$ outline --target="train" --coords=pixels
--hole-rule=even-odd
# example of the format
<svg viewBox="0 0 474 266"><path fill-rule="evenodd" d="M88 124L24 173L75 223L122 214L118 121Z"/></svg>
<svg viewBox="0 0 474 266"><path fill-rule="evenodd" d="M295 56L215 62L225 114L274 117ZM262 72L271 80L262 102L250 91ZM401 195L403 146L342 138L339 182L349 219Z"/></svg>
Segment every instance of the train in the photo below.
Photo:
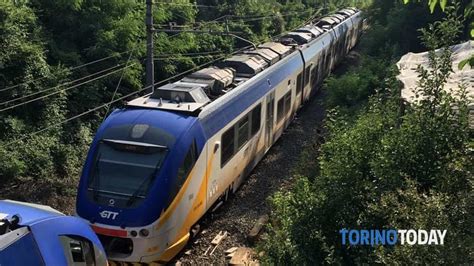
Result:
<svg viewBox="0 0 474 266"><path fill-rule="evenodd" d="M56 210L48 206L9 200L0 200L0 265L94 265L103 266L107 265L106 253L99 239L90 226L81 219L76 217L67 216Z"/></svg>
<svg viewBox="0 0 474 266"><path fill-rule="evenodd" d="M99 127L88 152L78 188L76 208L77 215L91 225L101 241L110 260L125 262L168 262L180 252L192 236L194 227L205 213L213 210L237 190L247 176L278 139L294 117L299 108L317 92L326 76L357 43L363 30L362 12L354 8L345 8L331 15L310 21L301 28L285 34L278 39L244 50L205 68L192 73L175 82L154 89L152 93L129 101L124 107L113 111Z"/></svg>

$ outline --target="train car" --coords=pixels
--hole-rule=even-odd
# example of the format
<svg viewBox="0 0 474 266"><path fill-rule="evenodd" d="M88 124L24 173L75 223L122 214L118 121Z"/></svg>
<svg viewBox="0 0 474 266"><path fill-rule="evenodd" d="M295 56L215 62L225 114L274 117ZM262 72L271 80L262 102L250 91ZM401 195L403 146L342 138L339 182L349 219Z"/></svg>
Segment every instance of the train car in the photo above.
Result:
<svg viewBox="0 0 474 266"><path fill-rule="evenodd" d="M214 65L191 74L176 82L159 87L150 94L130 101L125 108L115 110L99 128L88 153L79 185L76 210L78 215L89 222L103 243L110 259L118 261L135 262L169 261L183 248L191 236L193 227L206 212L213 210L241 185L244 179L281 135L299 109L314 93L331 70L356 43L360 35L362 19L360 10L344 9L334 15L309 23L303 27L287 34L276 41L265 43L253 49L241 52Z"/></svg>
<svg viewBox="0 0 474 266"><path fill-rule="evenodd" d="M103 266L107 265L106 254L98 238L87 223L76 217L67 216L47 206L7 200L0 200L0 265L92 265Z"/></svg>

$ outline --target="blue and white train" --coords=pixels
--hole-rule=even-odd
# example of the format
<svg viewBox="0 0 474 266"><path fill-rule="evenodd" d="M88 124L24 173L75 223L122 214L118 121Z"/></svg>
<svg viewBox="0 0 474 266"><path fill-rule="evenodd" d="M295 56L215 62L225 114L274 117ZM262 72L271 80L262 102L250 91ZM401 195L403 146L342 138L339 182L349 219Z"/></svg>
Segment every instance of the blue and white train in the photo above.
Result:
<svg viewBox="0 0 474 266"><path fill-rule="evenodd" d="M280 136L291 121L297 111L314 93L337 63L354 47L362 31L362 15L359 10L349 8L314 21L298 30L288 33L277 41L265 43L224 60L214 66L203 69L189 75L177 82L157 88L153 93L130 101L125 108L114 111L100 127L89 150L78 189L77 214L89 222L103 243L109 259L117 261L138 262L168 262L185 246L191 235L191 230L201 217L238 188L245 178Z"/></svg>

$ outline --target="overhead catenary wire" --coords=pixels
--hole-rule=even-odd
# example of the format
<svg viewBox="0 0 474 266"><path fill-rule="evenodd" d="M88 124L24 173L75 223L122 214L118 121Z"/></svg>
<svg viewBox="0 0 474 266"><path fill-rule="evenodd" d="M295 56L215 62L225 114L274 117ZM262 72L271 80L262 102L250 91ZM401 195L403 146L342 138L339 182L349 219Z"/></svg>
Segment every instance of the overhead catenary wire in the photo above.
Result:
<svg viewBox="0 0 474 266"><path fill-rule="evenodd" d="M122 72L116 87L112 96L111 101L113 101L114 100L119 88L122 81L123 77L125 73L125 69L126 68L122 69ZM128 65L130 61L132 56L136 49L136 47L135 48L132 52L130 52L129 56L125 65L126 66ZM106 106L106 110L104 115L102 121L104 121L109 111L110 105L110 104Z"/></svg>
<svg viewBox="0 0 474 266"><path fill-rule="evenodd" d="M78 66L71 67L66 70L71 71L78 69L91 65L104 61L108 59L114 58L124 54L126 54L131 52L136 48L121 52L102 58L85 63ZM54 77L56 75L47 75L29 81L10 86L0 89L0 92L2 92L10 90L18 87L24 85L48 78L50 77ZM168 38L172 38L177 36L181 33L177 33L170 36L168 36ZM145 45L147 47L152 44L149 43Z"/></svg>
<svg viewBox="0 0 474 266"><path fill-rule="evenodd" d="M123 69L120 78L113 94L111 100L112 101L114 100L117 93L120 85L122 81L125 71L125 69ZM158 60L175 59L185 59L190 57L177 58L169 57L164 57L162 58L154 58L154 60ZM111 104L109 104L106 108L106 110L102 120L104 121L109 111ZM133 52L131 52L126 64L127 66L131 58ZM211 56L216 57L214 56L219 56L223 55L222 53L218 55L208 55L206 56ZM198 55L200 56L195 56L198 57L204 57L207 55ZM209 54L209 52L207 53L202 52L205 54ZM193 53L196 54L200 54L198 53Z"/></svg>
<svg viewBox="0 0 474 266"><path fill-rule="evenodd" d="M119 56L130 52L130 51L131 50L122 52L109 56L103 58L88 62L84 64L78 66L67 68L67 71L71 71L85 67L94 64L104 61L108 59L114 58ZM25 82L14 85L1 89L0 88L0 92L2 92L10 90L18 87L24 85L31 83L51 77L54 77L54 75L47 75L35 79L30 81Z"/></svg>
<svg viewBox="0 0 474 266"><path fill-rule="evenodd" d="M182 3L164 2L157 2L153 3L156 5L160 5L177 6L190 7L207 8L220 8L217 6L206 5L191 3Z"/></svg>
<svg viewBox="0 0 474 266"><path fill-rule="evenodd" d="M271 15L263 16L259 15L251 16L247 16L233 15L229 14L223 15L209 21L207 22L216 22L223 19L228 19L226 20L231 21L233 20L228 20L229 17L236 18L235 22L236 21L239 19L247 19L267 17L278 16L282 16L284 17L296 14L301 14L309 12L313 12L312 11L310 8L309 10L301 11L293 11L282 13Z"/></svg>
<svg viewBox="0 0 474 266"><path fill-rule="evenodd" d="M89 75L75 80L64 83L48 89L36 92L13 99L0 103L0 106L34 96L43 93L56 89L62 86L74 83L79 81L96 75L102 73L120 66L118 65ZM0 108L0 112L12 109L20 106L26 104L42 99L46 98L59 93L65 91L81 86L101 78L108 76L121 70L120 68L118 71L113 71L102 76L94 78L85 82L79 83L81 84L76 84L71 87L60 90L49 94L14 105L1 109ZM183 54L177 56L171 57L157 57L153 60L183 60L190 57L192 55L205 54L220 53L220 51L214 51L216 52L209 51L211 52L199 52ZM304 24L311 20L315 16L311 16L308 20L303 23ZM101 60L98 60L87 63L92 65L94 62L98 62ZM171 36L169 37L174 37L180 33ZM177 57L179 56L188 56L186 57ZM103 60L107 59L107 57L102 59ZM131 53L133 50L129 52Z"/></svg>
<svg viewBox="0 0 474 266"><path fill-rule="evenodd" d="M70 81L39 91L35 92L5 101L1 103L0 102L0 106L8 104L12 102L14 102L27 98L40 94L62 87L67 85L72 84L85 79L95 76L114 69L124 65L125 64L119 64L114 66L113 66L103 70L88 75L75 80ZM86 83L81 83L84 84Z"/></svg>
<svg viewBox="0 0 474 266"><path fill-rule="evenodd" d="M306 10L304 11L296 12L291 12L275 14L263 16L246 16L228 15L224 15L216 19L210 21L200 22L202 21L191 23L200 26L214 24L225 24L229 22L250 22L262 20L269 18L280 17L285 17L297 14L302 14L307 13L312 11L310 10ZM162 27L168 27L171 25L169 24L156 24L153 26ZM173 27L184 27L191 26L193 25L173 25ZM223 21L219 21L225 18L227 20ZM251 26L246 24L245 24L247 26Z"/></svg>
<svg viewBox="0 0 474 266"><path fill-rule="evenodd" d="M39 134L48 130L54 128L91 113L101 109L109 105L120 101L151 88L153 86L147 86L137 91L133 92L101 105L90 109L86 111L71 117L64 120L48 126L27 135L25 135L13 141L3 145L3 147L7 147L12 145L32 136ZM227 55L225 55L218 58L202 64L170 77L155 83L152 85L155 86L160 85L166 82L170 81L179 77L187 74L197 69L199 69L222 59ZM233 52L232 54L237 53L252 46L247 46Z"/></svg>
<svg viewBox="0 0 474 266"><path fill-rule="evenodd" d="M76 80L67 82L53 87L16 98L0 103L0 106L4 105L24 99L57 89L66 85L72 84L76 82L105 72L128 64L120 64L112 67L89 75ZM26 104L58 94L60 92L69 90L86 84L97 80L103 77L105 77L130 67L128 66L125 68L121 68L111 72L99 77L88 80L79 84L76 84L72 86L56 92L36 98L14 105L10 106L6 108L0 109L0 113L1 112L15 108L20 106ZM159 57L154 58L154 60L182 60L192 58L196 58L209 56L213 57L218 56L223 54L222 51L217 51L215 52L210 52L194 53L182 54L186 57L177 57L180 55L175 56ZM215 53L217 55L211 55Z"/></svg>
<svg viewBox="0 0 474 266"><path fill-rule="evenodd" d="M155 56L155 58L167 57L172 56L188 56L201 55L216 54L223 53L223 51L221 50L217 50L215 51L210 51L198 52L186 53L182 53L164 54L160 54Z"/></svg>
<svg viewBox="0 0 474 266"><path fill-rule="evenodd" d="M225 55L218 58L202 64L198 66L192 68L188 70L175 75L160 81L153 84L153 86L147 86L137 91L130 93L119 98L91 109L82 113L76 115L64 120L43 128L27 135L25 135L13 141L3 145L3 147L7 147L19 142L32 136L39 134L48 130L64 124L101 109L111 104L118 102L127 98L134 95L149 89L157 85L160 85L167 82L191 72L211 64L224 58L227 55ZM242 48L231 53L234 54L249 48L253 46L247 46ZM304 25L311 21L317 14L314 14L303 23ZM284 34L282 33L272 37L275 38Z"/></svg>
<svg viewBox="0 0 474 266"><path fill-rule="evenodd" d="M155 56L154 61L173 60L183 60L195 58L201 58L212 57L216 57L221 56L226 54L224 53L219 53L221 54L205 55L201 55L190 57L165 57L159 58L161 57L156 57Z"/></svg>
<svg viewBox="0 0 474 266"><path fill-rule="evenodd" d="M290 12L280 13L270 15L266 15L260 16L262 15L252 16L247 16L229 15L225 15L212 21L212 22L216 22L225 18L228 21L250 21L257 20L274 17L285 17L297 14L302 14L307 13L312 11L310 10L306 10L302 11L294 11ZM232 19L227 19L229 18L234 18ZM223 23L226 21L222 22Z"/></svg>
<svg viewBox="0 0 474 266"><path fill-rule="evenodd" d="M63 92L68 91L75 88L83 85L97 80L111 75L116 73L122 70L123 68L120 68L103 75L94 78L78 84L73 85L73 86L55 91L46 95L25 101L17 104L0 109L0 112L2 112L13 109L20 106L46 98ZM136 64L134 64L124 67L124 68L128 68L135 65Z"/></svg>
<svg viewBox="0 0 474 266"><path fill-rule="evenodd" d="M77 79L76 80L68 81L50 88L22 96L0 103L0 106L5 105L10 103L37 95L43 93L56 89L60 87L75 83L77 82L108 71L124 65L127 65L125 64L119 64L108 68L88 75ZM222 53L222 51L211 51L209 52L202 52L190 53L180 54L178 55L185 56L201 55ZM173 57L172 54L161 54L156 57L156 60L163 59L173 59L177 58L175 53ZM160 57L162 56L167 56L165 57Z"/></svg>
<svg viewBox="0 0 474 266"><path fill-rule="evenodd" d="M242 21L255 21L271 17L282 16L288 16L294 14L299 14L309 12L310 10L299 12L290 12L277 15L277 14L273 15L263 16L244 16L228 15L224 15L211 21L205 22L197 22L197 24L205 25L211 23L218 23L217 21L223 18L232 17L237 18L241 18L236 20L228 19L227 22ZM102 58L85 63L78 66L67 68L67 71L71 71L85 67L94 64L113 58L120 56L127 53L130 53L133 49L121 52ZM0 89L0 93L1 92L7 91L18 87L24 85L45 79L50 77L54 77L54 75L47 75L35 79L10 86ZM156 4L178 5L195 6L191 3L189 4L169 3L165 2L155 3ZM179 33L169 36L169 38L177 36ZM160 26L170 26L168 25L157 25ZM147 47L152 44L146 44ZM199 6L206 6L204 5L196 5ZM210 7L209 5L205 7ZM247 18L250 20L245 20ZM225 23L224 21L220 23Z"/></svg>

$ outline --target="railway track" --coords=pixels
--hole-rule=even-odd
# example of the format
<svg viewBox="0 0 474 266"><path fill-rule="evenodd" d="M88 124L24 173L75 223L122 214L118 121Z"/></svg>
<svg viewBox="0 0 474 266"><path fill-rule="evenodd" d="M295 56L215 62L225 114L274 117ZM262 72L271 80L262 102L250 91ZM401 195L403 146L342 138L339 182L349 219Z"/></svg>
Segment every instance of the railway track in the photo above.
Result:
<svg viewBox="0 0 474 266"><path fill-rule="evenodd" d="M228 261L225 255L225 250L234 247L250 247L247 236L259 217L270 212L270 208L267 198L277 191L288 189L291 185L291 172L300 157L302 152L307 145L311 144L321 126L325 113L321 101L325 93L320 91L298 112L295 119L282 136L265 157L256 167L239 190L215 212L207 214L200 223L200 232L172 262L185 265L226 265ZM221 231L225 231L229 234L217 247L213 253L204 255L211 245L211 240Z"/></svg>

